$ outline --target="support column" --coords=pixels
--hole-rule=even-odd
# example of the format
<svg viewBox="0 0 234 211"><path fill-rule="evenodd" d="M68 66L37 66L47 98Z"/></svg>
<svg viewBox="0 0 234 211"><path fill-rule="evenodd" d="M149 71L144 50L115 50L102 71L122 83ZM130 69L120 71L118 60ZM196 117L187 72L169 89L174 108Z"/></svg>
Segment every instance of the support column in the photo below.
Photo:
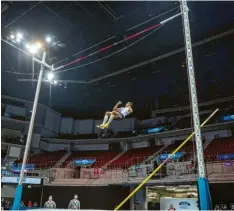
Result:
<svg viewBox="0 0 234 211"><path fill-rule="evenodd" d="M186 0L182 0L181 2L181 6L182 18L184 30L184 36L186 48L187 70L190 92L191 101L190 102L192 105L193 120L195 135L197 154L197 158L199 174L198 185L199 193L200 209L203 210L211 210L211 200L210 196L209 185L206 175L204 163L204 156L203 152L202 139L200 127L200 122L198 105L195 79L193 59L192 51L192 47L189 22L187 2Z"/></svg>

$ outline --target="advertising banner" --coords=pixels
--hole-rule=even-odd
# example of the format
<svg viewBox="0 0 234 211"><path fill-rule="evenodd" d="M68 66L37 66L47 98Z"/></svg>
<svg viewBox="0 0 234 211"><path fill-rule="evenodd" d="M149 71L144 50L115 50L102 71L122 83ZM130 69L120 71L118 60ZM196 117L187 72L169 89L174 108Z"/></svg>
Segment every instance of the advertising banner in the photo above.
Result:
<svg viewBox="0 0 234 211"><path fill-rule="evenodd" d="M147 130L148 135L149 134L161 132L164 130L164 127L159 127L155 128L152 128Z"/></svg>
<svg viewBox="0 0 234 211"><path fill-rule="evenodd" d="M197 206L197 200L199 199L193 198L160 198L160 210L172 211L181 210L199 210Z"/></svg>
<svg viewBox="0 0 234 211"><path fill-rule="evenodd" d="M41 184L41 178L24 178L23 180L23 184ZM10 183L17 184L19 181L19 177L2 177L2 178L1 182L4 183Z"/></svg>
<svg viewBox="0 0 234 211"><path fill-rule="evenodd" d="M234 115L226 115L228 116L223 116L223 120L225 121L229 121L234 120Z"/></svg>
<svg viewBox="0 0 234 211"><path fill-rule="evenodd" d="M174 154L171 158L172 159L178 159L184 155L184 153L182 152L178 152ZM169 154L160 154L159 157L161 160L164 160L168 158Z"/></svg>
<svg viewBox="0 0 234 211"><path fill-rule="evenodd" d="M96 160L90 159L83 159L81 160L75 160L74 163L76 166L88 166L92 165L95 161Z"/></svg>

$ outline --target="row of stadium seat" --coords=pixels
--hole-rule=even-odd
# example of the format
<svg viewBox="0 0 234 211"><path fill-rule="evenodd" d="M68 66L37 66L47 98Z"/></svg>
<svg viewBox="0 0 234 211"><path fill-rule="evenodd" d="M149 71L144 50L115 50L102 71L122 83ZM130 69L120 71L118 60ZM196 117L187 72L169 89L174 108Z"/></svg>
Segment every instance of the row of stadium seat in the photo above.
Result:
<svg viewBox="0 0 234 211"><path fill-rule="evenodd" d="M71 153L71 154L61 166L61 167L65 167L74 160L79 159L93 159L96 161L91 167L95 168L100 167L108 163L108 168L127 168L133 165L139 164L145 159L153 154L162 148L162 146L155 147L135 148L129 150L125 153L116 159L112 162L109 162L119 154L117 152L107 151L79 151ZM234 154L234 137L224 138L214 139L205 150L205 157L206 161L215 161L218 155ZM56 152L47 152L41 153L37 155L31 156L27 162L31 164L36 164L36 167L51 167L65 155L66 151L58 151ZM181 149L180 152L184 152L190 154L196 152L196 147L194 142L191 141ZM161 152L162 154L164 153L168 154L178 147L183 141L179 140L174 143L170 145ZM186 156L190 159L192 157Z"/></svg>

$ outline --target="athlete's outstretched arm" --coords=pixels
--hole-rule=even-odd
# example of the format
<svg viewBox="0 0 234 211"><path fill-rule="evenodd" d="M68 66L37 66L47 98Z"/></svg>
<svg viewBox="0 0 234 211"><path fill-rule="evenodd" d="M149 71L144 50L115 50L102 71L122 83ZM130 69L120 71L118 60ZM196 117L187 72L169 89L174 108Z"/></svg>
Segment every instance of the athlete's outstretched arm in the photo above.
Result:
<svg viewBox="0 0 234 211"><path fill-rule="evenodd" d="M121 100L120 102L119 100L118 103L114 106L113 110L117 110L118 106L122 104Z"/></svg>

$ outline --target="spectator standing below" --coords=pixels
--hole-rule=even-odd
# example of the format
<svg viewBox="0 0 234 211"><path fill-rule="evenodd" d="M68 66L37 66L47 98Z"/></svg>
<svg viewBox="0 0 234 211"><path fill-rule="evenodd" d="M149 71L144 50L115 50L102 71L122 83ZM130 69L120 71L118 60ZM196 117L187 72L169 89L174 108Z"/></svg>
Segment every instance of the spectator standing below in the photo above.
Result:
<svg viewBox="0 0 234 211"><path fill-rule="evenodd" d="M71 200L69 204L68 209L80 210L80 201L78 200L78 196L76 193L74 196L74 199Z"/></svg>
<svg viewBox="0 0 234 211"><path fill-rule="evenodd" d="M34 202L33 207L38 207L38 206L37 202Z"/></svg>
<svg viewBox="0 0 234 211"><path fill-rule="evenodd" d="M49 199L46 203L45 201L44 208L47 209L56 209L56 203L51 199L53 199L52 196L49 196Z"/></svg>
<svg viewBox="0 0 234 211"><path fill-rule="evenodd" d="M21 201L21 205L20 206L21 208L25 208L26 207L23 201Z"/></svg>
<svg viewBox="0 0 234 211"><path fill-rule="evenodd" d="M5 206L5 203L4 198L1 198L1 210L4 210Z"/></svg>
<svg viewBox="0 0 234 211"><path fill-rule="evenodd" d="M30 200L28 203L28 207L32 207L32 202Z"/></svg>

